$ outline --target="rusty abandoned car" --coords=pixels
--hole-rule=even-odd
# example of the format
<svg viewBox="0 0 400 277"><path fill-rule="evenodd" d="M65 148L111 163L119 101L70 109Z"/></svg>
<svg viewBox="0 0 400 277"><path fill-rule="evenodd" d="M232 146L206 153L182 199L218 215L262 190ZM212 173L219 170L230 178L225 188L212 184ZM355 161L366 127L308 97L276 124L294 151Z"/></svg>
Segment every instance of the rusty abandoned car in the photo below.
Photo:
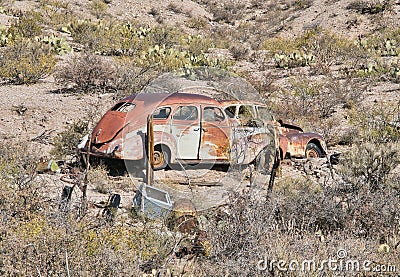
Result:
<svg viewBox="0 0 400 277"><path fill-rule="evenodd" d="M255 163L260 170L269 173L279 153L278 146L278 131L275 124L271 121L272 117L268 117L261 123L250 126L238 126L237 121L228 116L219 101L204 95L183 93L143 93L124 98L116 103L101 119L95 127L88 141L83 142L81 151L91 156L96 156L102 158L143 162L146 158L146 127L148 115L153 115L154 133L154 153L153 166L155 170L165 168L170 165L178 163L183 164L209 163L216 164L246 164Z"/></svg>
<svg viewBox="0 0 400 277"><path fill-rule="evenodd" d="M286 123L280 120L274 122L278 126L279 136L279 145L280 157L281 159L293 157L296 158L312 158L325 157L327 154L326 144L324 139L320 134L309 132L304 132L300 127ZM246 126L247 125L257 124L258 120L268 121L272 123L274 120L270 112L268 107L260 103L248 102L233 100L227 100L225 101L221 101L223 107L226 113L230 118L235 119L242 125Z"/></svg>

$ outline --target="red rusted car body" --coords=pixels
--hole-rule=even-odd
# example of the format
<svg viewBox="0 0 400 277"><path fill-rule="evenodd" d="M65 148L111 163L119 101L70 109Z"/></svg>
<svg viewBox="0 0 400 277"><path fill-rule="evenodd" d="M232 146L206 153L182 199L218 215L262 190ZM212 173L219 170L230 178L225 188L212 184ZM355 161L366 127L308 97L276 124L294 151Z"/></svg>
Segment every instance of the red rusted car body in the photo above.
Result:
<svg viewBox="0 0 400 277"><path fill-rule="evenodd" d="M274 126L253 127L238 136L236 121L227 116L220 102L204 95L181 93L168 94L164 93L155 94L143 94L133 95L119 101L103 116L94 129L90 138L81 151L90 155L98 157L136 161L143 161L146 156L146 127L148 115L153 115L154 133L154 169L161 169L178 162L193 163L206 162L227 164L234 163L249 164L265 153L265 149L277 146L277 131Z"/></svg>
<svg viewBox="0 0 400 277"><path fill-rule="evenodd" d="M281 159L293 157L300 158L310 158L323 157L327 155L327 150L325 141L323 137L317 133L307 132L305 133L300 127L279 121L275 121L270 112L268 107L261 103L249 102L234 100L221 101L226 113L233 119L235 119L242 125L252 124L253 120L263 120L276 125L279 131L279 146Z"/></svg>

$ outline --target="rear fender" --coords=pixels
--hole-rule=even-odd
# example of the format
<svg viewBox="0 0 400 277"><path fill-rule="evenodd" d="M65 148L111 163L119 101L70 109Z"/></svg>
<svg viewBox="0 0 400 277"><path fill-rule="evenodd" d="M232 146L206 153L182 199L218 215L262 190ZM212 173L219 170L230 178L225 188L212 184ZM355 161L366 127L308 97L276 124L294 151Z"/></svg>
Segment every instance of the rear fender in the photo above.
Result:
<svg viewBox="0 0 400 277"><path fill-rule="evenodd" d="M176 141L172 135L166 132L160 131L155 131L154 134L154 146L160 145L164 145L168 147L170 151L170 161L173 162L176 160L176 151L177 147L176 145Z"/></svg>

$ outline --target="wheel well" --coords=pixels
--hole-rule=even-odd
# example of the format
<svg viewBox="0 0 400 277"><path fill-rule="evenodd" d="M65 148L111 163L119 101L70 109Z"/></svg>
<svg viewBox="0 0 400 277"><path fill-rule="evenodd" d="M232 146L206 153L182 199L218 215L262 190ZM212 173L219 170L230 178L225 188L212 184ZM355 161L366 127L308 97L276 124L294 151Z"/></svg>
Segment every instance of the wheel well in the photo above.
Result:
<svg viewBox="0 0 400 277"><path fill-rule="evenodd" d="M321 147L321 143L320 141L316 139L313 139L311 140L307 143L307 145L311 143L315 144L321 151L321 152L323 155L324 157L326 154L322 146Z"/></svg>
<svg viewBox="0 0 400 277"><path fill-rule="evenodd" d="M158 144L154 146L154 149L163 152L161 151L166 151L168 152L168 156L170 160L171 158L171 151L169 147L167 145L163 144Z"/></svg>

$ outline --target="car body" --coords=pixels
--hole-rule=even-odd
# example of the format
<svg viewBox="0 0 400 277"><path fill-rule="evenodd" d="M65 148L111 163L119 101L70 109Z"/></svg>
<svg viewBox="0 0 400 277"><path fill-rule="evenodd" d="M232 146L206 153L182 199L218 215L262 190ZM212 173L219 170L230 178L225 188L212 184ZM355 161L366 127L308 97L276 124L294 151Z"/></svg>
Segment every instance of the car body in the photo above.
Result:
<svg viewBox="0 0 400 277"><path fill-rule="evenodd" d="M146 157L146 129L148 116L153 114L154 146L154 169L161 169L175 163L193 164L198 163L229 164L233 163L248 164L257 160L262 163L274 161L275 150L268 151L277 147L277 131L274 126L254 126L243 130L237 127L236 122L227 116L220 102L204 95L184 93L175 93L171 94L163 93L148 93L129 96L117 102L101 119L95 127L90 138L90 143L86 142L81 151L90 155L105 158L135 161L144 161ZM266 159L263 155L267 152L271 154Z"/></svg>
<svg viewBox="0 0 400 277"><path fill-rule="evenodd" d="M247 125L260 120L265 122L265 121L276 125L279 131L279 141L280 157L281 159L293 157L298 158L312 158L323 157L327 155L327 150L324 138L320 134L309 132L304 132L300 127L280 121L276 121L272 115L269 108L265 105L261 103L235 100L220 101L227 115L236 120L242 125Z"/></svg>

